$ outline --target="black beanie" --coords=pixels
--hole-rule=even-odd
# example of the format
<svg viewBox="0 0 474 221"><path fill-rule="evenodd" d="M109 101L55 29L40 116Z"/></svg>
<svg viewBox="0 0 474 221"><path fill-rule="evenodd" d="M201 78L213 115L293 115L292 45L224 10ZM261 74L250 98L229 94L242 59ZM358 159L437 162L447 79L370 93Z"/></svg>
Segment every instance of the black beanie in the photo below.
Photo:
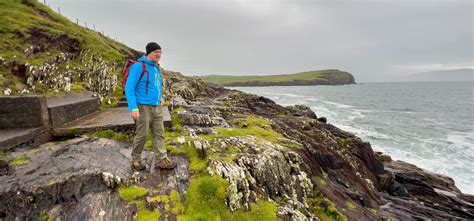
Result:
<svg viewBox="0 0 474 221"><path fill-rule="evenodd" d="M159 49L160 51L161 49L161 47L155 42L151 42L147 44L146 47L146 55L147 55L154 51Z"/></svg>

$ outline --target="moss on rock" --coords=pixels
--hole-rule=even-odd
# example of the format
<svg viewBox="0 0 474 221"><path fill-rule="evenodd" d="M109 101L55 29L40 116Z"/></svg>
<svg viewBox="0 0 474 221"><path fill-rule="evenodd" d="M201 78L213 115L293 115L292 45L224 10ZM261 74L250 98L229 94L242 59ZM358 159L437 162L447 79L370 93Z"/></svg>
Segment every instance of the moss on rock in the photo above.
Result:
<svg viewBox="0 0 474 221"><path fill-rule="evenodd" d="M118 189L119 194L120 198L128 202L130 202L137 199L145 196L148 195L148 191L146 188L135 186L120 186Z"/></svg>

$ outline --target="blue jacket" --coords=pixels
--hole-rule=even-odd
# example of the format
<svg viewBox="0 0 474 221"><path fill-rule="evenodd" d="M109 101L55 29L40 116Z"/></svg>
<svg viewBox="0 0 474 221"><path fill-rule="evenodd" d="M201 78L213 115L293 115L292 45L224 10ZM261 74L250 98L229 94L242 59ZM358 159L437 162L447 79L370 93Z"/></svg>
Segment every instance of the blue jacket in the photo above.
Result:
<svg viewBox="0 0 474 221"><path fill-rule="evenodd" d="M130 112L138 111L138 105L149 105L156 106L160 105L162 97L162 89L163 79L161 73L159 69L159 64L147 59L145 55L137 61L141 61L146 64L146 68L149 74L148 94L146 91L147 73L144 74L141 80L139 80L142 72L142 66L141 62L137 62L132 65L130 69L128 78L126 82L125 91L127 101Z"/></svg>

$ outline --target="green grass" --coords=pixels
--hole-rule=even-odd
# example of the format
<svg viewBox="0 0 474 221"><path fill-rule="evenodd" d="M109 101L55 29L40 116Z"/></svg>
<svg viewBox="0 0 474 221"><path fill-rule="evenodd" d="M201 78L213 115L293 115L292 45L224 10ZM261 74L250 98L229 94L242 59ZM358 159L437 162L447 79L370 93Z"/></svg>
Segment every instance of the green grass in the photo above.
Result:
<svg viewBox="0 0 474 221"><path fill-rule="evenodd" d="M175 215L176 215L180 214L184 212L184 206L182 202L181 196L180 195L176 190L172 190L170 193L170 202L172 207L171 209L171 213Z"/></svg>
<svg viewBox="0 0 474 221"><path fill-rule="evenodd" d="M187 192L187 203L185 206L185 210L184 214L178 216L178 220L204 220L202 221L211 220L240 220L277 220L276 213L277 207L272 203L267 201L261 200L256 203L251 203L251 211L245 211L241 209L232 212L228 210L225 204L226 190L228 182L222 178L217 176L202 175L191 180L191 182Z"/></svg>
<svg viewBox="0 0 474 221"><path fill-rule="evenodd" d="M136 220L139 221L144 221L157 220L159 219L161 215L159 210L156 210L152 211L147 208L144 201L136 201L137 209L137 215Z"/></svg>
<svg viewBox="0 0 474 221"><path fill-rule="evenodd" d="M303 72L291 74L273 75L251 75L241 76L221 75L199 76L196 77L206 82L219 84L226 86L258 86L281 85L303 85L326 84L333 84L333 82L350 83L352 78L352 75L346 72L335 70L329 69L331 70L322 70Z"/></svg>
<svg viewBox="0 0 474 221"><path fill-rule="evenodd" d="M109 129L104 129L106 130L102 130L89 133L88 136L104 138L111 139L119 141L129 141L131 140L131 136L128 135L123 133L117 132L114 131Z"/></svg>
<svg viewBox="0 0 474 221"><path fill-rule="evenodd" d="M164 210L175 215L182 214L184 211L184 206L182 202L180 194L176 190L172 190L169 195L158 195L150 198L150 202L158 203L164 206Z"/></svg>
<svg viewBox="0 0 474 221"><path fill-rule="evenodd" d="M312 198L313 199L308 199L308 203L310 207L312 213L316 215L320 220L325 221L347 221L348 219L338 210L333 202L329 199L325 197L321 196L321 194L316 194L316 197Z"/></svg>

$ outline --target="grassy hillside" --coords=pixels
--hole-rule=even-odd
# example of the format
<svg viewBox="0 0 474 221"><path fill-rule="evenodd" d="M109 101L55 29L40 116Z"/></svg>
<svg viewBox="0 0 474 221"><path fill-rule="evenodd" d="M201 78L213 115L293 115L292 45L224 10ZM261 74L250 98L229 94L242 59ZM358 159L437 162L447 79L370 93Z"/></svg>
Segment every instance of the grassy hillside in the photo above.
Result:
<svg viewBox="0 0 474 221"><path fill-rule="evenodd" d="M303 85L334 85L351 84L355 83L354 78L350 73L332 69L328 70L323 70L303 72L292 74L258 76L260 75L244 76L214 75L206 76L199 76L197 77L207 82L227 86L273 86L278 85L282 86Z"/></svg>
<svg viewBox="0 0 474 221"><path fill-rule="evenodd" d="M136 57L138 52L99 33L82 27L53 11L45 5L32 0L1 0L0 5L0 95L4 95L6 90L10 90L9 94L13 95L20 94L30 94L59 93L70 90L81 90L86 89L98 92L104 96L114 93L116 89L121 90L120 87L116 87L112 84L103 86L98 80L90 80L97 74L101 74L100 80L107 81L117 81L114 75L120 80L119 72L125 57Z"/></svg>

